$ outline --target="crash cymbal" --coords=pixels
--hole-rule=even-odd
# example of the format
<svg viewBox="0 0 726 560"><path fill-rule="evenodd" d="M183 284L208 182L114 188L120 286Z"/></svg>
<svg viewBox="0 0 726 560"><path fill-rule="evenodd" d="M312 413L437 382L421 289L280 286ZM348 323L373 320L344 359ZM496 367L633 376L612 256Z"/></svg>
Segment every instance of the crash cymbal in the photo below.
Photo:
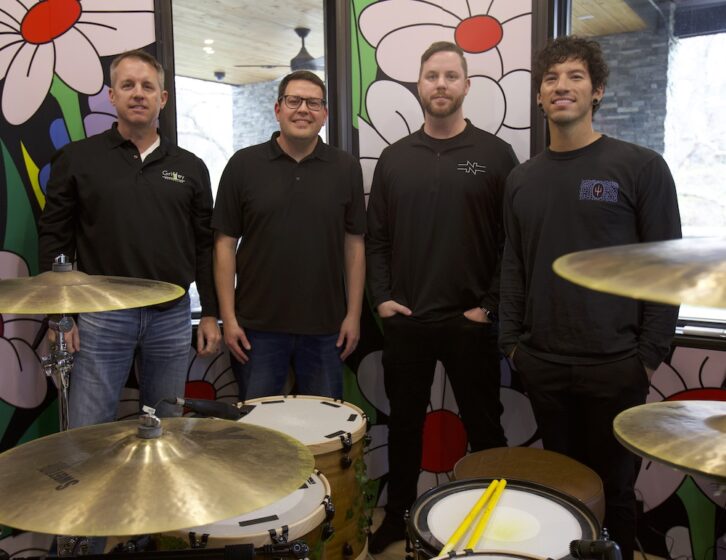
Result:
<svg viewBox="0 0 726 560"><path fill-rule="evenodd" d="M557 259L553 265L555 272L570 281L595 290L633 298L676 305L683 304L698 306L726 308L726 239L685 238L677 240L617 246L568 254Z"/></svg>
<svg viewBox="0 0 726 560"><path fill-rule="evenodd" d="M258 509L293 493L314 470L314 457L304 445L283 433L261 427L218 419L162 418L163 433L159 438L143 439L137 436L138 420L124 421L79 428L37 439L0 454L0 525L49 534L100 536L148 534L206 524Z"/></svg>
<svg viewBox="0 0 726 560"><path fill-rule="evenodd" d="M112 276L90 275L76 271L66 272L46 272L30 278L17 278L0 280L0 312L24 314L63 314L105 311L140 307L158 304L176 299L185 293L183 289L173 284L153 280Z"/></svg>
<svg viewBox="0 0 726 560"><path fill-rule="evenodd" d="M666 464L691 474L705 475L726 484L726 402L714 401L665 401L638 406L621 412L614 420L614 432L617 438L626 448L643 457Z"/></svg>

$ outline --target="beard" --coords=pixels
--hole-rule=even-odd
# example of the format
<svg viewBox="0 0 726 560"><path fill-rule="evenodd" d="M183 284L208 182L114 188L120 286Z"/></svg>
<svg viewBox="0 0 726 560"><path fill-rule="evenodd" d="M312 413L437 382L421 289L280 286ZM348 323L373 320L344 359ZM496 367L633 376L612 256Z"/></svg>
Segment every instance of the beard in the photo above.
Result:
<svg viewBox="0 0 726 560"><path fill-rule="evenodd" d="M431 98L422 104L425 112L433 117L440 118L445 118L457 112L463 104L464 98L463 95L458 97L446 97L450 100L450 104L440 107L435 106Z"/></svg>

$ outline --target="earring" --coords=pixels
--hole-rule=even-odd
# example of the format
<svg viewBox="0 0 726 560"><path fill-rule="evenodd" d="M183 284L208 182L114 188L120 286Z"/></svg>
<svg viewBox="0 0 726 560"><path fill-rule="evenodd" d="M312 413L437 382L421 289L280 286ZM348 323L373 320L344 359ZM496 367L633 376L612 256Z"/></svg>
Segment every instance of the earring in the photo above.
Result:
<svg viewBox="0 0 726 560"><path fill-rule="evenodd" d="M592 104L594 106L598 106L600 102L600 100L598 99L593 99Z"/></svg>

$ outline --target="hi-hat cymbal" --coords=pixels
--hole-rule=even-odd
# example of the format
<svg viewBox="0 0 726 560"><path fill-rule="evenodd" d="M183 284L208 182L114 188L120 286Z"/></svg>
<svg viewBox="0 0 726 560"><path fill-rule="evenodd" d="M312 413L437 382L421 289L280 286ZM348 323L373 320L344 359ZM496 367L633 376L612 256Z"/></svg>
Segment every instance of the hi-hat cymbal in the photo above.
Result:
<svg viewBox="0 0 726 560"><path fill-rule="evenodd" d="M726 484L726 402L714 401L665 401L638 406L621 412L615 419L613 424L616 437L624 446L638 455L659 462L664 463L691 474L705 475Z"/></svg>
<svg viewBox="0 0 726 560"><path fill-rule="evenodd" d="M555 272L569 281L595 290L633 298L675 305L684 304L698 306L726 308L726 239L685 238L677 240L617 246L573 253L558 258L553 265Z"/></svg>
<svg viewBox="0 0 726 560"><path fill-rule="evenodd" d="M163 435L154 439L137 438L138 421L132 420L79 428L35 440L0 454L0 525L50 534L100 536L148 534L206 524L258 509L282 498L296 490L313 471L315 458L303 444L282 433L258 426L216 419L162 418Z"/></svg>
<svg viewBox="0 0 726 560"><path fill-rule="evenodd" d="M154 305L173 300L185 294L183 289L173 284L153 280L123 277L90 275L77 271L67 272L46 272L30 278L17 278L0 280L0 312L24 314L63 314L117 310Z"/></svg>

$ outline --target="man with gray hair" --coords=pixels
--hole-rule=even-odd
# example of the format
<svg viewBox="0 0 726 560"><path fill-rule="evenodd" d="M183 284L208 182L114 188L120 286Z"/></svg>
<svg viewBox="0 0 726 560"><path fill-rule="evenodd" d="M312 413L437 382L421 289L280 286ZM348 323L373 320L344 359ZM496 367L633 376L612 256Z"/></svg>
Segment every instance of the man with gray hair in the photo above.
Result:
<svg viewBox="0 0 726 560"><path fill-rule="evenodd" d="M422 434L436 362L441 361L446 368L467 433L459 443L464 453L467 439L473 451L507 444L499 419L503 408L499 399L500 376L496 317L499 298L499 266L503 237L501 208L505 179L518 160L510 146L495 136L477 128L464 118L462 105L470 87L463 51L453 43L441 42L432 44L422 56L417 89L424 112L424 126L419 130L384 149L375 169L368 211L367 260L369 293L384 327L384 385L390 404L388 497L385 520L370 540L369 549L373 554L383 551L389 544L404 537L404 514L416 497L422 453Z"/></svg>

